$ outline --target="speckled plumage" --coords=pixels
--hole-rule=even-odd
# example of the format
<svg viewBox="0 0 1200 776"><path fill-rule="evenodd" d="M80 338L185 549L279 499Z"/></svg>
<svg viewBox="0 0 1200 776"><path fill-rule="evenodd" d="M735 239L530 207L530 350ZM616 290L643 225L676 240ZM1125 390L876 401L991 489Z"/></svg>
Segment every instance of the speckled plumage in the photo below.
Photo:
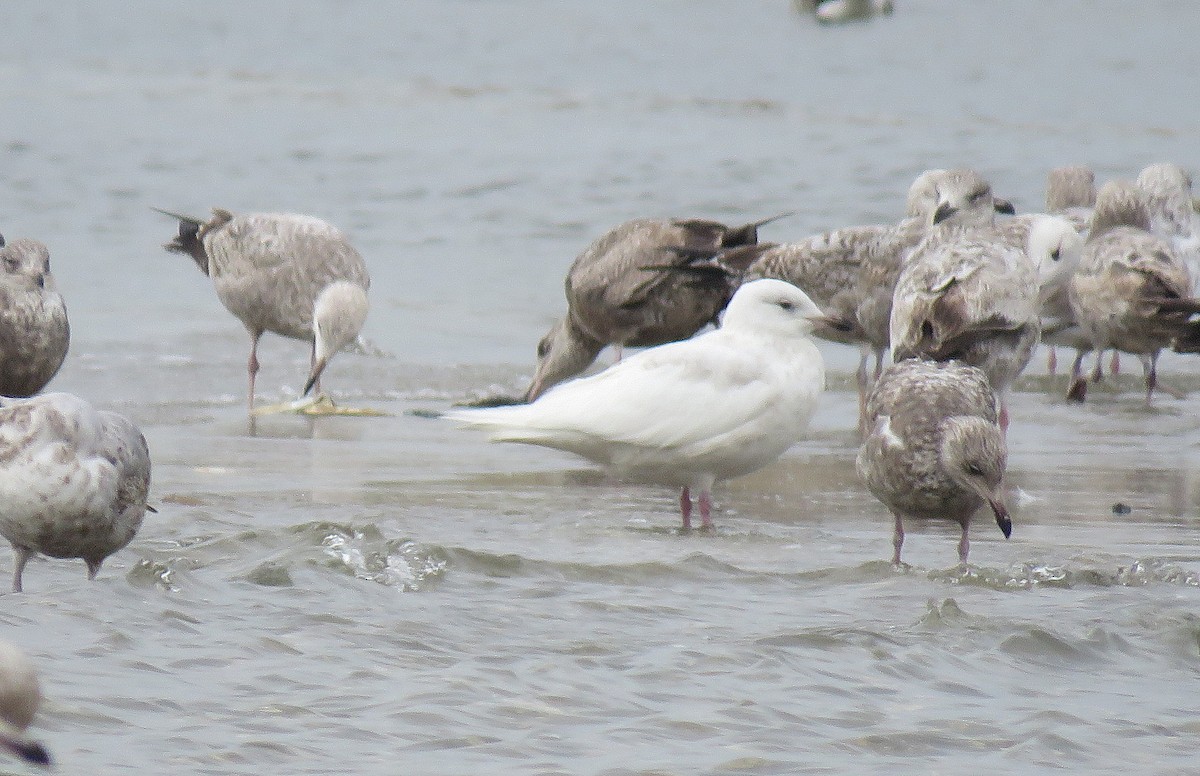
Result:
<svg viewBox="0 0 1200 776"><path fill-rule="evenodd" d="M257 341L266 331L313 344L313 369L308 377L310 385L320 378L316 353L320 348L331 355L353 340L359 333L355 327L336 327L339 337L318 344L322 332L314 330L315 307L323 290L340 280L361 291L344 296L352 311L330 315L361 324L365 321L370 278L362 257L340 230L323 220L299 214L254 213L238 215L216 207L208 223L180 216L180 236L164 246L170 251L189 254L212 281L220 302L243 323L253 340L249 364L249 405L253 407Z"/></svg>
<svg viewBox="0 0 1200 776"><path fill-rule="evenodd" d="M917 357L941 361L957 359L982 369L1003 401L1004 392L1029 361L1040 334L1038 270L1025 251L1018 228L994 225L994 202L989 185L971 170L958 171L939 188L939 201L934 218L937 225L912 252L896 283L890 326L894 361Z"/></svg>
<svg viewBox="0 0 1200 776"><path fill-rule="evenodd" d="M50 256L46 245L34 240L18 239L0 248L0 395L22 397L36 394L54 377L64 360L69 346L70 334L66 306L56 290L50 270Z"/></svg>
<svg viewBox="0 0 1200 776"><path fill-rule="evenodd" d="M129 544L143 521L150 479L150 459L144 437L129 420L115 413L95 410L89 403L71 394L53 393L26 399L0 399L0 534L10 541L16 554L13 589L20 592L24 565L35 552L58 558L82 558L87 564L89 578L94 578L105 558Z"/></svg>
<svg viewBox="0 0 1200 776"><path fill-rule="evenodd" d="M1095 174L1088 166L1074 165L1054 168L1048 172L1045 199L1046 213L1066 217L1084 238L1090 225L1092 213L1096 199Z"/></svg>
<svg viewBox="0 0 1200 776"><path fill-rule="evenodd" d="M43 746L29 738L25 732L33 720L42 702L42 692L34 665L24 653L13 644L0 640L0 746L27 761L44 765L49 764L49 756Z"/></svg>
<svg viewBox="0 0 1200 776"><path fill-rule="evenodd" d="M579 455L607 467L620 475L680 486L683 526L690 527L690 489L699 490L703 523L709 524L710 489L715 481L747 474L772 462L799 438L813 413L824 384L823 358L810 337L814 322L823 316L814 303L800 290L779 280L753 280L737 290L719 328L685 341L665 344L633 355L598 374L558 385L529 405L451 412L446 417L491 432L491 439L552 447Z"/></svg>
<svg viewBox="0 0 1200 776"><path fill-rule="evenodd" d="M1194 210L1191 177L1178 165L1167 163L1157 163L1145 167L1139 174L1135 182L1136 186L1147 195L1146 203L1150 214L1150 232L1171 243L1175 252L1187 267L1193 282L1192 294L1196 295L1200 280L1200 218Z"/></svg>
<svg viewBox="0 0 1200 776"><path fill-rule="evenodd" d="M1160 349L1167 347L1186 328L1190 312L1187 308L1192 296L1192 280L1185 265L1168 241L1149 232L1151 217L1146 194L1128 181L1110 181L1101 188L1080 266L1074 274L1069 287L1070 303L1077 321L1094 350L1113 348L1141 356L1149 401L1156 384L1156 363ZM1086 390L1079 357L1075 363L1070 396L1081 400ZM1097 358L1093 379L1100 379L1100 362Z"/></svg>
<svg viewBox="0 0 1200 776"><path fill-rule="evenodd" d="M894 513L893 564L900 565L904 518L951 519L963 527L958 556L965 564L968 553L968 529L973 514L986 502L992 506L997 522L1006 537L1012 532L1001 490L1006 463L1006 446L998 424L997 399L982 371L953 360L945 363L905 359L884 370L867 401L868 432L856 460L856 470L874 496Z"/></svg>
<svg viewBox="0 0 1200 776"><path fill-rule="evenodd" d="M731 227L713 221L639 219L619 225L596 240L575 259L564 282L569 312L539 342L537 370L525 397L530 402L557 383L583 372L607 345L647 347L685 339L708 324L715 323L740 281L740 274L767 246L757 246L757 229L766 221ZM706 263L719 256L721 265Z"/></svg>

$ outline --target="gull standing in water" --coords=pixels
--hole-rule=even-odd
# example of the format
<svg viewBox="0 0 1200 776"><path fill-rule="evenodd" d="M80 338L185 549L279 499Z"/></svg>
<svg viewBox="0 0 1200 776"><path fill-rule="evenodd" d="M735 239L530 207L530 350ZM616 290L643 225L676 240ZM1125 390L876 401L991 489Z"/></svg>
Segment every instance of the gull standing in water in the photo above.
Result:
<svg viewBox="0 0 1200 776"><path fill-rule="evenodd" d="M1177 254L1187 267L1193 282L1193 295L1197 294L1197 287L1200 283L1200 218L1194 210L1191 177L1179 166L1168 163L1158 163L1146 167L1137 175L1136 184L1147 196L1147 203L1150 213L1150 231L1170 243Z"/></svg>
<svg viewBox="0 0 1200 776"><path fill-rule="evenodd" d="M681 486L680 509L683 529L691 528L692 491L698 491L702 525L711 527L711 489L716 481L748 474L772 462L800 438L814 411L825 381L821 354L809 335L824 315L803 291L782 281L763 279L741 285L726 309L720 327L689 340L657 346L630 356L597 375L563 383L527 405L448 412L449 419L490 432L491 440L541 445L577 454L611 469L615 474Z"/></svg>
<svg viewBox="0 0 1200 776"><path fill-rule="evenodd" d="M1055 168L1048 173L1045 199L1046 213L1067 218L1082 238L1087 238L1096 199L1095 174L1088 166L1075 165ZM1062 346L1075 350L1077 359L1081 360L1092 345L1076 322L1069 302L1068 283L1064 283L1042 304L1042 342L1048 346L1047 365L1049 374L1053 376L1057 369L1056 346ZM1114 351L1114 372L1120 360Z"/></svg>
<svg viewBox="0 0 1200 776"><path fill-rule="evenodd" d="M555 323L537 346L538 366L523 400L532 401L554 385L584 371L607 345L640 347L653 346L684 339L711 323L715 323L740 281L740 273L768 246L757 246L757 229L775 218L736 227L699 219L662 220L640 219L621 224L596 240L571 264L565 283L568 311L565 318ZM721 267L711 263L720 256Z"/></svg>
<svg viewBox="0 0 1200 776"><path fill-rule="evenodd" d="M1008 388L1030 360L1040 334L1039 271L1027 253L1027 246L1014 245L1014 239L995 226L993 197L990 186L973 170L952 171L939 189L939 201L931 222L944 225L932 230L910 256L897 281L890 323L893 361L920 357L937 361L959 360L983 370L1000 398L1000 425L1007 429L1008 419L1006 396Z"/></svg>
<svg viewBox="0 0 1200 776"><path fill-rule="evenodd" d="M968 530L973 514L985 503L989 505L1005 538L1010 537L1012 528L1002 492L1007 452L1003 433L997 422L997 399L984 372L956 361L941 363L913 359L899 362L884 371L868 399L869 432L857 456L856 469L872 494L890 509L894 515L893 565L900 567L904 535L903 518L948 519L958 522L962 531L958 549L960 562L967 563L969 548Z"/></svg>
<svg viewBox="0 0 1200 776"><path fill-rule="evenodd" d="M1100 190L1080 267L1073 276L1068 290L1074 315L1093 349L1101 353L1108 347L1138 355L1143 365L1147 404L1151 401L1157 382L1156 364L1160 350L1178 342L1177 338L1189 329L1188 320L1199 304L1192 296L1192 280L1187 267L1168 241L1150 232L1152 221L1146 193L1128 181L1109 181ZM1087 383L1082 377L1082 352L1075 362L1068 398L1084 401ZM1091 378L1097 383L1103 374L1098 354Z"/></svg>
<svg viewBox="0 0 1200 776"><path fill-rule="evenodd" d="M34 665L24 653L13 644L0 640L0 746L26 761L42 765L50 765L50 756L43 746L29 738L25 732L33 720L42 702L42 692Z"/></svg>
<svg viewBox="0 0 1200 776"><path fill-rule="evenodd" d="M339 229L315 217L295 214L254 213L237 215L216 207L209 222L161 211L179 220L179 235L164 246L168 251L189 254L204 273L211 278L220 302L243 323L252 338L248 365L248 408L254 412L255 377L258 371L257 346L264 331L311 343L311 368L303 391L320 390L319 380L331 357L357 337L367 317L369 277L363 258Z"/></svg>
<svg viewBox="0 0 1200 776"><path fill-rule="evenodd" d="M86 562L89 579L94 579L104 559L129 544L143 521L149 487L151 464L144 436L128 419L115 413L95 410L88 402L68 393L50 393L26 399L0 399L0 532L12 545L15 555L13 592L21 592L23 567L36 552L55 558L81 558Z"/></svg>
<svg viewBox="0 0 1200 776"><path fill-rule="evenodd" d="M906 258L926 234L938 202L938 186L950 175L946 170L932 169L920 174L910 186L907 196L906 217L898 223L847 227L816 235L800 242L779 244L764 253L746 272L747 279L768 277L784 280L804 289L829 316L832 325L817 327L817 337L844 344L858 344L861 352L857 376L861 431L865 420L865 401L872 380L877 378L883 367L883 356L890 343L889 321L895 284ZM998 212L1012 213L1012 205L1003 200L993 200ZM867 364L872 353L875 359L874 376L868 373Z"/></svg>
<svg viewBox="0 0 1200 776"><path fill-rule="evenodd" d="M45 245L35 240L19 239L6 245L0 236L0 396L28 397L41 390L55 375L63 362L69 346L70 334L66 308L51 276L49 251Z"/></svg>

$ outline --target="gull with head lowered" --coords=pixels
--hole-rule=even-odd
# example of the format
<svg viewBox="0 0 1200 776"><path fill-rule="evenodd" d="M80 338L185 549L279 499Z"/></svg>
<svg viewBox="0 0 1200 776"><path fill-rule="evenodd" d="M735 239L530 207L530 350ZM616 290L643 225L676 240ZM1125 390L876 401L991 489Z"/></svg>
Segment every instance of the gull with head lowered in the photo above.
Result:
<svg viewBox="0 0 1200 776"><path fill-rule="evenodd" d="M573 261L564 283L568 307L567 316L555 323L537 346L538 367L523 400L532 401L553 386L584 371L607 345L645 347L686 339L705 326L715 322L741 280L740 272L768 246L759 246L757 230L774 218L735 227L704 219L638 219L621 224L595 240ZM720 266L711 262L719 256Z"/></svg>
<svg viewBox="0 0 1200 776"><path fill-rule="evenodd" d="M311 342L311 366L304 393L314 388L320 393L319 379L332 356L356 339L367 317L370 278L362 257L341 231L321 219L297 214L250 213L237 215L216 207L209 221L158 211L179 219L179 236L163 246L169 251L188 254L212 281L220 302L243 323L253 342L248 361L248 408L254 412L255 377L259 369L257 347L263 332Z"/></svg>
<svg viewBox="0 0 1200 776"><path fill-rule="evenodd" d="M766 279L746 283L736 291L718 328L688 340L655 347L633 355L593 376L563 383L528 405L452 411L446 416L462 424L488 431L492 440L539 445L573 453L605 466L617 475L681 486L680 508L683 528L691 528L692 492L697 490L702 525L711 527L711 489L716 481L748 474L771 463L801 437L815 409L825 378L822 358L810 335L825 316L802 290L782 281Z"/></svg>

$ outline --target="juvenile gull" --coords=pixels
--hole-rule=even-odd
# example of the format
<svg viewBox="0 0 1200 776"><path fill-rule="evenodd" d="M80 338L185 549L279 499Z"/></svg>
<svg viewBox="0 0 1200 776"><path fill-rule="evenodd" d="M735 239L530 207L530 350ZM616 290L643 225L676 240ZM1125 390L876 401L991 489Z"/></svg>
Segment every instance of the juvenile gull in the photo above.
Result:
<svg viewBox="0 0 1200 776"><path fill-rule="evenodd" d="M29 558L37 552L56 558L82 558L87 565L89 579L94 579L104 559L127 545L137 532L146 510L151 466L145 438L129 420L115 413L95 410L89 403L69 393L52 393L25 399L0 399L0 535L9 540L15 553L13 592L22 591L22 572Z"/></svg>
<svg viewBox="0 0 1200 776"><path fill-rule="evenodd" d="M6 245L0 237L0 292L0 395L24 397L37 393L54 377L63 362L69 346L70 334L66 308L51 276L49 251L43 243L28 239L18 239Z"/></svg>
<svg viewBox="0 0 1200 776"><path fill-rule="evenodd" d="M683 528L691 528L691 491L698 491L702 525L711 526L711 489L715 481L744 475L771 463L799 439L813 413L825 382L822 358L810 335L823 314L804 292L782 281L766 279L749 282L735 292L719 328L685 341L662 345L630 356L597 375L564 383L527 405L454 411L447 416L464 424L489 431L491 440L541 445L577 454L609 468L616 474L681 486L680 508Z"/></svg>
<svg viewBox="0 0 1200 776"><path fill-rule="evenodd" d="M311 343L311 368L305 383L305 395L315 387L319 394L319 379L332 356L358 336L368 312L369 275L362 257L340 230L319 218L295 214L254 213L237 215L216 207L209 222L168 213L179 220L179 236L163 246L169 251L188 254L211 280L221 303L243 323L253 341L248 362L248 408L254 410L255 378L258 371L257 346L264 331Z"/></svg>
<svg viewBox="0 0 1200 776"><path fill-rule="evenodd" d="M888 507L894 515L893 564L900 567L904 535L903 518L957 520L962 530L958 551L960 562L967 563L969 548L968 530L973 514L985 503L991 507L1001 532L1008 538L1012 528L1003 497L1002 484L1006 466L1006 444L998 421L996 397L984 372L956 361L941 363L919 360L898 361L882 373L868 400L869 433L857 455L856 470L874 496Z"/></svg>
<svg viewBox="0 0 1200 776"><path fill-rule="evenodd" d="M872 379L866 364L873 353L875 360L874 378L881 372L884 354L890 343L889 323L894 286L905 259L926 234L938 202L938 185L950 175L946 170L932 169L924 172L915 179L907 194L906 217L898 223L849 227L826 232L796 243L780 244L765 252L746 272L746 278L770 277L787 281L805 290L831 319L832 325L818 327L814 333L822 339L860 346L860 361L857 376L861 426L865 399ZM1003 212L1013 212L1010 204L1000 200L994 205Z"/></svg>
<svg viewBox="0 0 1200 776"><path fill-rule="evenodd" d="M24 653L11 643L0 640L0 746L23 760L43 765L50 764L49 754L43 746L29 738L25 732L33 720L41 704L42 696L40 685L34 665Z"/></svg>
<svg viewBox="0 0 1200 776"><path fill-rule="evenodd" d="M937 361L960 360L983 370L1001 399L1000 426L1007 427L1008 416L1005 397L1009 386L1030 360L1040 332L1039 272L1013 228L994 225L994 204L990 186L972 170L959 170L939 187L939 201L931 221L942 226L932 230L910 255L896 283L890 323L893 361L920 357Z"/></svg>
<svg viewBox="0 0 1200 776"><path fill-rule="evenodd" d="M774 218L733 228L717 222L695 219L664 220L640 219L620 224L593 242L571 265L564 283L569 312L540 341L537 348L538 366L524 401L533 401L552 386L584 371L607 345L645 347L685 339L717 319L740 281L740 273L767 246L757 246L757 229ZM708 262L720 255L721 267Z"/></svg>
<svg viewBox="0 0 1200 776"><path fill-rule="evenodd" d="M1136 186L1145 193L1150 214L1150 231L1170 243L1177 254L1187 267L1193 282L1192 296L1197 294L1196 284L1200 284L1200 218L1195 211L1193 204L1191 177L1179 166L1168 163L1156 163L1148 166L1141 171L1136 180Z"/></svg>
<svg viewBox="0 0 1200 776"><path fill-rule="evenodd" d="M1157 382L1156 362L1160 351L1188 329L1188 319L1197 306L1192 296L1192 280L1186 266L1167 240L1150 233L1151 216L1146 193L1128 181L1109 181L1100 190L1081 264L1070 281L1069 298L1074 315L1089 343L1098 353L1110 348L1138 355L1143 365L1147 402L1151 401ZM1086 382L1082 377L1082 351L1075 360L1068 397L1082 402L1086 396ZM1099 381L1102 375L1101 360L1097 355L1091 379Z"/></svg>

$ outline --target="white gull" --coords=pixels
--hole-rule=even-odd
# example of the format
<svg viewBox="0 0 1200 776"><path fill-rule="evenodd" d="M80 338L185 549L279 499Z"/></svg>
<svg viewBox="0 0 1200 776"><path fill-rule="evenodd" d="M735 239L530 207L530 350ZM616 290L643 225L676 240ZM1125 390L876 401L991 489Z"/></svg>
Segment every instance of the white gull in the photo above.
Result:
<svg viewBox="0 0 1200 776"><path fill-rule="evenodd" d="M446 417L472 427L487 430L492 440L540 445L574 453L607 467L617 475L681 486L680 506L683 528L691 528L691 491L698 491L702 525L711 526L711 489L716 481L744 475L771 463L801 437L814 411L825 380L822 358L810 336L814 325L824 319L820 310L801 290L782 281L767 279L749 282L737 289L718 328L688 340L651 348L630 356L599 374L560 384L529 405L452 411Z"/></svg>

